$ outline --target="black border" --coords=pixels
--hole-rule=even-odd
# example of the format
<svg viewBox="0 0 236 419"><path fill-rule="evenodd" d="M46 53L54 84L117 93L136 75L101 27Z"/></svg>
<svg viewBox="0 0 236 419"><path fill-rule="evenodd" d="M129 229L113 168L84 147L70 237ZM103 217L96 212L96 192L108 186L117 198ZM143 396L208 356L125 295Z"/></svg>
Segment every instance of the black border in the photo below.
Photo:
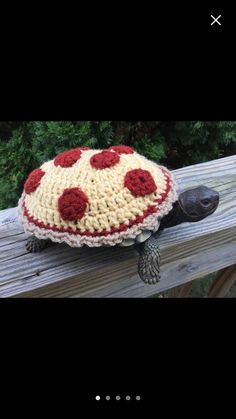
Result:
<svg viewBox="0 0 236 419"><path fill-rule="evenodd" d="M218 375L225 370L227 362L234 359L234 337L235 299L35 299L10 299L0 301L1 329L3 358L14 371L18 383L23 376L26 381L26 387L18 385L18 391L27 392L27 397L40 395L40 408L49 400L54 409L61 409L64 405L70 412L73 406L79 414L83 409L87 411L108 412L148 411L165 407L170 413L179 412L186 408L183 397L187 400L197 399L194 389L205 397L198 399L195 409L199 409L209 392L209 382L214 376L217 381L210 386L218 384ZM139 402L123 400L126 394L134 396L139 393L143 399ZM106 394L110 394L112 399L108 402L103 399ZM98 402L94 399L98 393L103 398ZM118 402L114 398L118 393L123 399ZM35 392L39 385L40 393ZM202 385L199 390L199 379Z"/></svg>
<svg viewBox="0 0 236 419"><path fill-rule="evenodd" d="M30 56L28 48L20 49L20 57L12 55L16 62L6 58L1 68L1 87L0 120L235 120L235 112L231 102L235 95L234 59L233 55L235 30L233 6L212 2L201 4L172 4L168 2L157 7L148 3L129 10L120 5L111 16L97 17L94 28L95 35L88 36L88 27L84 37L82 27L74 26L71 21L71 30L78 31L72 40L67 41L65 54L65 45L60 43L60 37L58 33L58 42L53 44L53 48L46 44L37 49L37 43ZM222 13L222 27L218 25L211 26L210 13L216 15ZM65 36L65 31L60 35Z"/></svg>

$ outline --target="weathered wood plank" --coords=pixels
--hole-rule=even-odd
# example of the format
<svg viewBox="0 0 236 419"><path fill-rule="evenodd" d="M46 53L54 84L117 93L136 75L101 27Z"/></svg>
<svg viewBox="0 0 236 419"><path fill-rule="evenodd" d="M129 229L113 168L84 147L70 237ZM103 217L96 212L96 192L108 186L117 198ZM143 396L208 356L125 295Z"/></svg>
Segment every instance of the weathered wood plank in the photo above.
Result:
<svg viewBox="0 0 236 419"><path fill-rule="evenodd" d="M166 230L160 233L160 243L162 267L162 280L155 286L145 285L139 278L137 272L137 260L138 256L135 250L131 248L108 248L92 249L88 248L74 249L66 245L55 245L38 254L28 254L25 249L26 236L18 223L14 209L5 210L0 212L0 297L20 296L35 297L63 296L78 297L147 297L170 288L184 284L206 274L219 270L236 263L236 156L233 156L198 165L186 167L175 171L180 191L184 189L204 184L219 191L220 195L220 205L216 212L207 219L195 224L186 223Z"/></svg>
<svg viewBox="0 0 236 419"><path fill-rule="evenodd" d="M220 298L225 297L236 280L236 265L233 265L222 270L218 273L214 281L209 290L208 295L209 298Z"/></svg>

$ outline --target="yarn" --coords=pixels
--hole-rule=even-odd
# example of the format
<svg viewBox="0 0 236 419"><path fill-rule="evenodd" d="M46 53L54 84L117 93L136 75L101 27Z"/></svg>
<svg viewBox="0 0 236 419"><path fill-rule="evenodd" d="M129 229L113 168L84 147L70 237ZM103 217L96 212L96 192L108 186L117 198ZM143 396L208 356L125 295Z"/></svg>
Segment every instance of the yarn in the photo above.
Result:
<svg viewBox="0 0 236 419"><path fill-rule="evenodd" d="M24 191L19 202L18 209L19 218L26 232L33 233L36 237L59 242L65 242L72 246L91 246L114 245L120 243L125 239L134 238L144 230L155 231L161 218L171 210L174 202L178 199L175 180L171 172L135 152L127 152L126 146L114 146L122 149L96 150L79 148L60 153L55 159L45 163L38 169L32 172L25 183ZM55 165L55 161L65 163L73 162L68 166Z"/></svg>
<svg viewBox="0 0 236 419"><path fill-rule="evenodd" d="M88 200L88 198L85 193L78 188L67 188L59 198L58 201L58 209L61 216L63 220L70 221L75 221L80 220L83 216L85 212L87 206Z"/></svg>
<svg viewBox="0 0 236 419"><path fill-rule="evenodd" d="M135 169L130 171L125 175L124 184L130 191L134 196L144 196L148 194L150 194L156 191L157 187L154 181L152 176L149 171L141 169Z"/></svg>
<svg viewBox="0 0 236 419"><path fill-rule="evenodd" d="M73 150L63 152L56 156L56 157L54 160L54 165L56 166L60 166L66 168L66 167L70 167L80 159L81 155L81 149L79 148L74 148L76 149L71 149Z"/></svg>
<svg viewBox="0 0 236 419"><path fill-rule="evenodd" d="M29 175L24 185L24 189L27 194L29 194L35 191L40 184L41 178L44 176L45 172L39 168L32 171Z"/></svg>
<svg viewBox="0 0 236 419"><path fill-rule="evenodd" d="M133 154L134 152L133 148L128 146L122 145L118 145L116 146L111 146L107 149L113 151L114 151L119 154Z"/></svg>
<svg viewBox="0 0 236 419"><path fill-rule="evenodd" d="M102 169L112 167L116 165L119 162L120 158L118 154L110 151L105 150L100 153L98 153L92 156L90 160L90 162L91 166L97 169Z"/></svg>
<svg viewBox="0 0 236 419"><path fill-rule="evenodd" d="M83 235L91 237L97 237L106 236L123 231L126 231L130 227L136 224L142 223L143 221L147 216L152 214L156 212L156 208L150 205L145 211L144 210L143 216L138 216L133 220L129 221L128 225L124 224L120 224L119 228L111 227L110 231L106 231L105 229L100 232L97 232L93 233L88 230L84 231L84 232L78 229L74 232L71 228L72 227L64 228L66 227L58 228L54 226L47 225L42 222L33 219L30 215L25 205L23 205L24 209L24 216L26 216L28 220L35 224L37 226L41 228L49 229L53 231L64 232L70 233L73 232L74 234L83 236ZM73 220L73 215L71 219ZM68 216L68 214L65 215ZM74 213L75 215L75 210ZM75 218L76 220L76 215Z"/></svg>

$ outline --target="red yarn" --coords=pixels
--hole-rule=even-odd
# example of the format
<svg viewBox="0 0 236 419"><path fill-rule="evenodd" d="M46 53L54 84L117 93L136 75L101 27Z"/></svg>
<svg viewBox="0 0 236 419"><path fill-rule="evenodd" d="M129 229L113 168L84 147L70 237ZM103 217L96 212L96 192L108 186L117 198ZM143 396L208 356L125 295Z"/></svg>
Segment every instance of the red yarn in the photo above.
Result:
<svg viewBox="0 0 236 419"><path fill-rule="evenodd" d="M117 153L106 150L103 150L103 151L94 155L90 158L90 162L91 166L97 169L103 169L107 168L112 167L117 164L120 160L120 158L118 154Z"/></svg>
<svg viewBox="0 0 236 419"><path fill-rule="evenodd" d="M158 198L155 202L159 204L160 205L167 196L171 188L169 175L168 174L163 167L162 169L161 169L163 173L166 177L166 189L163 193L162 191L160 198Z"/></svg>
<svg viewBox="0 0 236 419"><path fill-rule="evenodd" d="M33 170L29 175L24 185L24 189L27 194L31 194L30 193L35 191L39 185L42 177L43 177L45 173L42 169L38 168L38 169Z"/></svg>
<svg viewBox="0 0 236 419"><path fill-rule="evenodd" d="M72 188L68 188L64 190L63 194L59 197L58 202L58 208L60 215L63 220L70 221L76 221L81 219L84 215L88 202L88 196L79 188L76 187Z"/></svg>
<svg viewBox="0 0 236 419"><path fill-rule="evenodd" d="M128 146L122 145L119 145L115 146L111 146L107 149L110 150L117 152L119 154L133 154L134 152L133 148Z"/></svg>
<svg viewBox="0 0 236 419"><path fill-rule="evenodd" d="M54 160L54 165L56 166L60 166L64 168L73 166L80 158L81 156L81 150L89 149L87 148L75 148L68 151L65 151L56 156L56 157Z"/></svg>
<svg viewBox="0 0 236 419"><path fill-rule="evenodd" d="M150 194L156 191L157 187L152 176L149 171L141 169L133 169L135 170L130 170L125 176L124 183L125 187L127 187L134 196L144 196L148 194Z"/></svg>
<svg viewBox="0 0 236 419"><path fill-rule="evenodd" d="M44 228L49 230L61 232L65 232L70 234L74 234L82 236L96 237L107 236L111 234L127 230L128 228L143 222L144 219L149 215L158 212L158 208L151 205L148 205L147 209L144 211L142 216L136 216L135 220L130 220L128 224L120 224L119 228L111 227L111 231L107 231L104 229L100 232L95 232L93 233L88 230L83 232L79 229L73 231L70 227L64 228L66 227L61 227L51 226L38 221L33 218L29 213L24 202L23 206L24 210L24 215L27 217L28 221L41 228Z"/></svg>
<svg viewBox="0 0 236 419"><path fill-rule="evenodd" d="M111 231L106 231L105 229L100 232L96 232L92 233L88 230L84 232L78 229L74 231L69 227L66 228L62 227L51 226L38 221L33 218L29 213L26 207L25 202L23 203L24 215L27 217L28 221L39 227L54 231L61 232L65 232L70 234L74 234L82 236L96 237L107 236L114 233L118 232L125 231L130 227L142 223L145 218L149 215L158 212L159 208L152 205L148 205L147 209L144 211L142 216L136 216L135 220L130 220L128 224L122 224L117 228L111 226ZM163 168L162 171L167 177L166 182L167 183L166 187L166 191L162 193L160 198L155 201L156 203L161 204L168 195L171 188L169 175ZM88 199L86 195L78 188L72 188L68 190L74 189L79 190L86 198L86 204L87 206ZM140 168L136 170L141 170Z"/></svg>

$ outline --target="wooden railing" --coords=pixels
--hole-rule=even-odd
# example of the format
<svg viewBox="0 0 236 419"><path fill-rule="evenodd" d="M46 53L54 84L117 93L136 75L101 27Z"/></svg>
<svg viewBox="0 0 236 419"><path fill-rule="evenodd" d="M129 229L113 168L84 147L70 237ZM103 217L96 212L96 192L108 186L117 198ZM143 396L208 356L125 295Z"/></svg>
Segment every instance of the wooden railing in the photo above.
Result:
<svg viewBox="0 0 236 419"><path fill-rule="evenodd" d="M212 272L220 271L209 291L209 297L224 297L236 278L236 155L209 162L174 170L180 191L203 184L217 190L220 195L220 203L216 212L208 218L197 223L186 223L160 232L160 241L162 280L156 285L146 285L140 279L137 273L137 263L138 255L133 248L114 247L110 248L71 248L65 244L57 244L40 253L34 254L27 253L25 246L27 236L23 231L17 220L15 208L0 211L0 297L147 297L168 289L174 288L171 295L185 297L189 294L191 281Z"/></svg>

